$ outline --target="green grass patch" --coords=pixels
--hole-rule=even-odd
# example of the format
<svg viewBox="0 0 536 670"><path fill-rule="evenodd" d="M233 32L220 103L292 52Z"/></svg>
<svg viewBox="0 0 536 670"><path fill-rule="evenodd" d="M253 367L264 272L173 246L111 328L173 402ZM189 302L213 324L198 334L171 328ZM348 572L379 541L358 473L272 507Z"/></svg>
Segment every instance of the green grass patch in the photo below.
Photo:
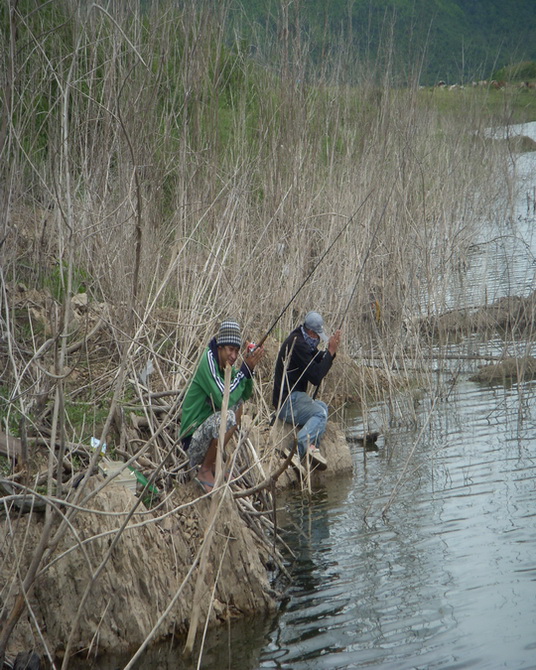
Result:
<svg viewBox="0 0 536 670"><path fill-rule="evenodd" d="M53 297L57 300L61 302L65 295L67 283L68 269L68 264L61 260L52 270L49 274L44 277L43 286L48 289ZM86 292L90 277L88 273L81 268L74 267L72 271L72 293L75 294Z"/></svg>
<svg viewBox="0 0 536 670"><path fill-rule="evenodd" d="M0 386L0 430L14 437L20 437L20 427L21 413L11 401L10 403L10 390L5 386Z"/></svg>
<svg viewBox="0 0 536 670"><path fill-rule="evenodd" d="M490 124L523 123L536 121L536 91L532 89L523 89L516 85L510 85L501 89L495 89L487 86L481 87L459 88L451 90L447 88L436 87L419 90L418 104L434 109L440 114L459 119L465 119L474 117L475 121L486 119Z"/></svg>
<svg viewBox="0 0 536 670"><path fill-rule="evenodd" d="M78 441L88 445L92 436L100 437L100 432L107 418L109 410L109 404L99 405L89 402L79 402L75 403L65 403L65 417L67 426L67 430L73 433Z"/></svg>

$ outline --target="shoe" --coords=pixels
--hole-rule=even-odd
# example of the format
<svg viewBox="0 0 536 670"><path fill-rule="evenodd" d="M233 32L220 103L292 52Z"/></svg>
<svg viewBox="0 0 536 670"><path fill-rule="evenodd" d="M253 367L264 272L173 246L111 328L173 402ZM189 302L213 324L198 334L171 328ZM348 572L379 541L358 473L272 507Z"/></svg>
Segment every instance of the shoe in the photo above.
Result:
<svg viewBox="0 0 536 670"><path fill-rule="evenodd" d="M310 444L307 449L304 458L308 458L314 468L321 470L326 470L328 465L326 458L322 455L320 451L315 445Z"/></svg>
<svg viewBox="0 0 536 670"><path fill-rule="evenodd" d="M204 480L198 479L196 476L195 480L203 490L204 493L211 493L214 486L214 484Z"/></svg>
<svg viewBox="0 0 536 670"><path fill-rule="evenodd" d="M295 452L292 457L290 462L293 467L299 472L303 475L305 472L300 458L297 452ZM285 459L289 456L290 450L286 448L281 450L282 457Z"/></svg>

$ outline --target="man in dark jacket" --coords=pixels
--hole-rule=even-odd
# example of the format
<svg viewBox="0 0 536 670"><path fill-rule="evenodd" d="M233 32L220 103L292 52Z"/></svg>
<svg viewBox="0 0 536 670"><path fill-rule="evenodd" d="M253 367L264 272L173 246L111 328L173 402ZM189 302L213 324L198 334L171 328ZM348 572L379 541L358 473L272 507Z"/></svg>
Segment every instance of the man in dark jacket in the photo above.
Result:
<svg viewBox="0 0 536 670"><path fill-rule="evenodd" d="M319 313L312 311L307 314L303 324L291 332L280 349L276 363L272 402L279 418L300 428L297 437L299 454L302 459L308 453L319 468L326 468L326 461L320 454L318 447L326 428L328 413L328 407L324 402L312 399L307 393L308 384L319 385L330 369L340 343L341 331L337 330L329 339L325 333L323 319ZM322 351L317 350L320 340L327 343L327 348Z"/></svg>

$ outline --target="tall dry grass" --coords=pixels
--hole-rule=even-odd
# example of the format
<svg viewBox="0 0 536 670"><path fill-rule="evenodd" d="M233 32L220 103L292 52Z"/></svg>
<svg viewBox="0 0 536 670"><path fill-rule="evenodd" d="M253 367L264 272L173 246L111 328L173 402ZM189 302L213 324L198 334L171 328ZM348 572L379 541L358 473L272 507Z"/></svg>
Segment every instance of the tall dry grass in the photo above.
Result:
<svg viewBox="0 0 536 670"><path fill-rule="evenodd" d="M448 277L460 265L481 224L499 204L506 179L502 155L478 138L479 111L476 107L463 119L444 119L433 106L419 104L416 90L392 88L388 49L382 64L351 63L351 54L340 54L314 78L304 65L307 45L288 42L288 30L274 48L279 51L278 69L251 59L238 40L229 45L225 29L227 5L209 8L201 3L152 3L142 12L136 3L93 4L62 0L52 3L9 2L3 12L0 39L3 120L0 130L0 271L4 422L16 415L21 437L29 427L39 432L38 411L48 403L51 419L50 450L46 493L61 493L62 444L79 440L79 428L68 422L64 407L75 399L106 402L109 409L99 434L105 439L116 408L130 388L129 382L151 357L160 386L185 388L201 350L224 317L239 319L248 338L258 340L270 327L277 338L283 337L310 308L322 311L329 329L343 326L347 350L356 357L374 355L390 378L393 360L402 356L409 345L417 358L423 345L407 324L446 305ZM71 297L82 290L89 296L88 311L97 310L110 336L105 347L92 356L90 340L81 359L87 371L83 387L69 376L81 362L80 348L70 346L85 335L74 328ZM33 299L47 295L45 313L17 302L17 296L34 290ZM273 321L309 275L309 280L276 325ZM360 71L360 86L349 86L344 73ZM35 572L24 583L30 589Z"/></svg>
<svg viewBox="0 0 536 670"><path fill-rule="evenodd" d="M273 331L282 337L311 307L322 311L331 329L343 325L352 354L378 353L387 368L408 342L407 321L445 305L449 273L459 265L481 222L497 204L505 172L488 147L471 134L481 123L476 106L463 121L444 120L434 107L418 104L417 91L391 88L389 48L382 63L368 70L356 62L362 84L357 88L344 84L351 55L342 53L313 83L303 65L307 44L288 44L288 32L280 45L279 72L251 61L237 43L230 48L224 42L225 5L218 16L201 6L156 6L145 15L119 5L112 9L63 1L32 12L13 4L10 24L2 34L5 124L2 130L2 276L4 288L4 330L11 345L21 339L14 317L13 288L18 282L31 289L55 288L47 322L32 334L31 348L37 352L48 334L54 335L56 378L30 366L12 348L6 376L9 397L22 415L31 414L36 394L19 392L37 388L52 398L60 370L69 367L70 294L84 288L92 304L106 303L106 321L114 334L111 359L132 358L131 368L140 370L149 356L155 356L163 383L185 385L200 349L224 316L239 318L250 338L259 339L313 269L315 273ZM84 397L105 396L111 382L95 371ZM343 228L344 233L318 268L317 263Z"/></svg>

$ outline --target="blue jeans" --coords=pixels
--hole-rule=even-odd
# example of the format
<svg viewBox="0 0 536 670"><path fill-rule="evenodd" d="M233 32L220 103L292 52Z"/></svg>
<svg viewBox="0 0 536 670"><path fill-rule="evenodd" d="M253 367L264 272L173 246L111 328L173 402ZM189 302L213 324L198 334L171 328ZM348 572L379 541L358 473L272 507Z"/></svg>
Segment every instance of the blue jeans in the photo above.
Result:
<svg viewBox="0 0 536 670"><path fill-rule="evenodd" d="M305 455L307 447L312 444L318 447L321 439L326 429L328 414L328 408L325 402L312 399L306 392L293 391L287 398L283 404L278 414L278 418L286 422L300 427L297 437L299 454L301 458Z"/></svg>

